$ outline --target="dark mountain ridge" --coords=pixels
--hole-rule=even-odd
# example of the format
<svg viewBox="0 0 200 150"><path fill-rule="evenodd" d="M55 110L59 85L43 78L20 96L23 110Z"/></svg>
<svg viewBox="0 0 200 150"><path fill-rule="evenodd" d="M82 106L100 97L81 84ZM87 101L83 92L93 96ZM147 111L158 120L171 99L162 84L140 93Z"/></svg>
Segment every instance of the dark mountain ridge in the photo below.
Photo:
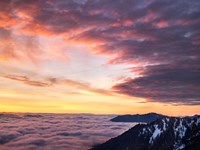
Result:
<svg viewBox="0 0 200 150"><path fill-rule="evenodd" d="M156 120L162 118L167 116L165 116L160 114L154 113L149 113L147 114L143 114L127 115L121 115L111 119L110 121L115 122L137 122L150 123Z"/></svg>
<svg viewBox="0 0 200 150"><path fill-rule="evenodd" d="M165 117L157 120L149 124L139 124L130 129L121 135L106 142L100 145L95 146L92 150L200 150L200 115L195 115L197 116L189 117L183 117L185 118L177 117Z"/></svg>

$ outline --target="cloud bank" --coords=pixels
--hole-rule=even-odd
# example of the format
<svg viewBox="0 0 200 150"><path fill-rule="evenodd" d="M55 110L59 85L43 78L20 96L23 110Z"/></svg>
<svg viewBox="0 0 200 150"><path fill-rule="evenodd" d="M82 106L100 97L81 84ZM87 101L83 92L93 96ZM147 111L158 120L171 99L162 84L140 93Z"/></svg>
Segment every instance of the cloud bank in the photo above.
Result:
<svg viewBox="0 0 200 150"><path fill-rule="evenodd" d="M21 150L28 150L26 149L36 150L49 149L47 150L59 149L63 149L78 150L82 149L86 150L94 144L105 142L107 140L112 137L114 137L128 129L134 125L133 123L126 123L128 124L121 123L117 123L109 122L109 119L113 116L99 115L98 116L92 115L85 115L81 114L77 115L55 114L9 114L0 114L0 149L3 150L12 150L16 149Z"/></svg>

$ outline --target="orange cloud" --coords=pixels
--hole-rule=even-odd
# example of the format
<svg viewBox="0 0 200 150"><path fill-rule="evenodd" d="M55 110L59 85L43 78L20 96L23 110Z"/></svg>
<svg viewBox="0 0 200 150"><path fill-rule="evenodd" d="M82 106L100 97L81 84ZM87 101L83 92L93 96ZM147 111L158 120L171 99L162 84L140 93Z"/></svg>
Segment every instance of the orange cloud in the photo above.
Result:
<svg viewBox="0 0 200 150"><path fill-rule="evenodd" d="M159 22L154 24L156 27L161 28L166 27L170 24L168 22L164 21L159 21Z"/></svg>
<svg viewBox="0 0 200 150"><path fill-rule="evenodd" d="M33 80L26 76L18 75L1 75L1 77L8 79L17 81L30 86L39 87L52 87L58 85L64 85L70 87L71 87L88 92L101 94L106 95L113 95L115 94L111 91L91 87L88 83L77 82L77 81L66 79L61 79L49 77L43 78L41 82L41 80Z"/></svg>
<svg viewBox="0 0 200 150"><path fill-rule="evenodd" d="M31 86L42 87L47 87L51 85L48 83L43 82L39 81L31 80L27 77L26 76L12 75L9 75L5 76L2 77L12 80L19 81L23 83Z"/></svg>

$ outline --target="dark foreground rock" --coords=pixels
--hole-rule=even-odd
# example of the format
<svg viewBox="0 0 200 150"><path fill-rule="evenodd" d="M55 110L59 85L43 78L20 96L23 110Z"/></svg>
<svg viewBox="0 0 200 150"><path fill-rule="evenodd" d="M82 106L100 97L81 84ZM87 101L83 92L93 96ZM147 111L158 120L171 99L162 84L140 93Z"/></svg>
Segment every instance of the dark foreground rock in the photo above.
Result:
<svg viewBox="0 0 200 150"><path fill-rule="evenodd" d="M160 114L154 113L150 113L146 114L142 114L128 115L121 115L116 117L110 120L113 122L137 122L150 123L156 120L162 118L167 116L165 116Z"/></svg>
<svg viewBox="0 0 200 150"><path fill-rule="evenodd" d="M197 116L180 118L178 117L166 117L159 119L156 121L149 124L139 124L135 126L121 135L106 142L100 145L95 146L92 150L200 150L200 116L195 115Z"/></svg>

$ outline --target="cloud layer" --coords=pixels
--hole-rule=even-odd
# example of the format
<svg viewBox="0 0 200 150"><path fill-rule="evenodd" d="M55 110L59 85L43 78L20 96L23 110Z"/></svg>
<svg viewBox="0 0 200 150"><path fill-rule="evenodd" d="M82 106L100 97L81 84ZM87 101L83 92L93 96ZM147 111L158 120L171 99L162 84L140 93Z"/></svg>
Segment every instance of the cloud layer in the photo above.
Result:
<svg viewBox="0 0 200 150"><path fill-rule="evenodd" d="M142 97L150 101L175 103L174 104L196 105L200 104L200 81L199 79L200 75L200 53L199 49L200 45L200 2L197 0L169 0L167 1L153 0L148 1L144 0L126 0L128 1L117 0L114 2L110 0L84 0L86 1L72 0L65 1L61 0L55 0L15 1L10 1L6 0L0 2L0 7L3 8L0 13L0 21L1 43L0 60L15 59L22 57L22 54L15 49L19 47L13 40L18 33L25 37L27 43L39 35L46 37L60 36L66 43L79 43L88 45L93 53L111 56L108 64L127 64L132 65L131 71L137 78L128 79L112 87L116 92L132 96ZM23 48L23 57L27 57L34 61L42 54L50 53L39 49L33 50ZM38 45L33 42L31 47ZM5 44L10 41L14 44ZM6 41L1 40L6 39Z"/></svg>
<svg viewBox="0 0 200 150"><path fill-rule="evenodd" d="M86 150L94 144L105 142L107 140L118 135L134 125L131 123L123 124L125 123L117 123L109 122L109 119L113 116L98 115L100 116L90 115L80 115L48 114L0 114L0 149L3 150L15 150L13 149L25 150L30 149L35 150L46 149L50 150L57 149L66 149L77 150L82 149Z"/></svg>

